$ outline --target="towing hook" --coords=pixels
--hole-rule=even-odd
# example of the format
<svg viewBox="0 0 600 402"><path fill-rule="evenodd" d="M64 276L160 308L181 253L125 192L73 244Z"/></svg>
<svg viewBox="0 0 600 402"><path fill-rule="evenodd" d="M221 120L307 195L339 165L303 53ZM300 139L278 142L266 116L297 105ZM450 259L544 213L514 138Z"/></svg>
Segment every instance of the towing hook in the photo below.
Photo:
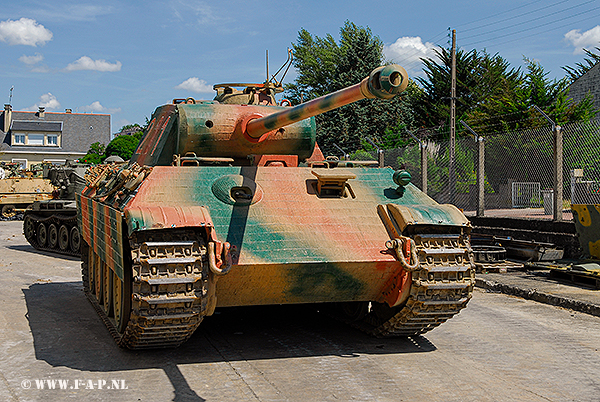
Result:
<svg viewBox="0 0 600 402"><path fill-rule="evenodd" d="M402 237L386 241L386 246L388 249L393 250L398 260L403 268L408 271L414 271L418 269L420 265L417 253L416 244L412 238L402 236Z"/></svg>
<svg viewBox="0 0 600 402"><path fill-rule="evenodd" d="M215 250L215 242L208 242L208 261L210 269L215 275L221 276L227 274L230 270L233 264L231 255L230 251L231 245L227 242L223 243L223 249L221 255L219 263L217 263L217 258Z"/></svg>

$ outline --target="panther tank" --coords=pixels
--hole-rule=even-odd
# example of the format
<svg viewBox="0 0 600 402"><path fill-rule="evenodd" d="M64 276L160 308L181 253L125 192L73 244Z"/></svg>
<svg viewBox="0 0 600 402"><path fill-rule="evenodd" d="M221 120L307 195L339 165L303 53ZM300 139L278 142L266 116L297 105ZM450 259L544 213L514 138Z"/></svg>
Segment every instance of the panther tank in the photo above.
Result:
<svg viewBox="0 0 600 402"><path fill-rule="evenodd" d="M410 173L389 168L367 167L351 162L325 160L317 156L315 115L366 98L390 99L405 90L409 79L402 66L390 65L377 68L360 83L296 106L277 106L273 95L276 90L271 83L214 85L218 96L212 101L197 101L189 97L156 108L144 137L127 166L107 166L78 196L78 219L82 236L82 274L85 293L119 346L135 349L178 346L190 337L204 318L212 315L217 307L226 315L226 307L275 304L319 304L319 308L369 334L383 337L419 335L433 329L463 309L471 298L474 281L474 266L468 238L471 226L460 210L451 205L440 205L410 183Z"/></svg>

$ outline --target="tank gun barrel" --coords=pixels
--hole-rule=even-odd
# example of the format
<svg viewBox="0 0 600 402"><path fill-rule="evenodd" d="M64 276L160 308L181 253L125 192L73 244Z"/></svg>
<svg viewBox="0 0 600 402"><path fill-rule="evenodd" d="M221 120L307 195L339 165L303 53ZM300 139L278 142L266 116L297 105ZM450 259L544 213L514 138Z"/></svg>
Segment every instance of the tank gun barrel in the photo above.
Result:
<svg viewBox="0 0 600 402"><path fill-rule="evenodd" d="M405 90L408 84L408 76L404 68L395 64L382 66L372 71L370 75L359 83L301 104L263 117L257 116L247 121L244 132L250 140L259 141L264 134L291 124L357 101L368 98L391 99Z"/></svg>

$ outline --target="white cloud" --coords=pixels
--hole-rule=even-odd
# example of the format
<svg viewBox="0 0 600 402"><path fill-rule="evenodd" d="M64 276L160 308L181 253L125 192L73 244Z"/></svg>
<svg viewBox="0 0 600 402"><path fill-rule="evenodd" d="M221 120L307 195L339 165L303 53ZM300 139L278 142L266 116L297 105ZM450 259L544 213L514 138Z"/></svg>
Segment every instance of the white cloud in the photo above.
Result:
<svg viewBox="0 0 600 402"><path fill-rule="evenodd" d="M215 23L222 19L214 15L213 9L207 2L201 1L184 1L179 0L175 1L172 1L170 5L176 18L181 21L185 21L189 18L195 18L195 22L199 25L207 25Z"/></svg>
<svg viewBox="0 0 600 402"><path fill-rule="evenodd" d="M39 66L32 67L30 71L36 73L47 73L51 71L47 66L43 65Z"/></svg>
<svg viewBox="0 0 600 402"><path fill-rule="evenodd" d="M25 110L36 111L41 107L45 107L46 111L57 110L61 108L60 103L54 95L50 93L47 93L40 96L40 101L34 105Z"/></svg>
<svg viewBox="0 0 600 402"><path fill-rule="evenodd" d="M421 58L435 58L437 57L434 50L437 46L429 42L423 43L421 37L400 37L392 45L385 45L383 50L385 57L389 60L401 65L409 72L421 71Z"/></svg>
<svg viewBox="0 0 600 402"><path fill-rule="evenodd" d="M68 21L91 21L96 19L97 17L114 13L114 7L104 4L100 5L84 4L75 4L68 2L64 2L61 4L37 4L35 10L31 10L28 12L33 13L41 19L61 22Z"/></svg>
<svg viewBox="0 0 600 402"><path fill-rule="evenodd" d="M565 34L565 39L569 42L575 47L574 54L582 54L584 48L593 48L600 45L600 25L598 25L585 32L581 33L581 30L574 29L570 31Z"/></svg>
<svg viewBox="0 0 600 402"><path fill-rule="evenodd" d="M32 56L28 56L24 55L19 58L19 62L20 61L25 64L29 65L33 65L38 63L44 60L44 56L39 53L34 53L36 54Z"/></svg>
<svg viewBox="0 0 600 402"><path fill-rule="evenodd" d="M101 105L99 101L94 101L92 104L78 108L78 110L81 110L82 112L97 113L117 113L121 111L121 109L119 108L107 108Z"/></svg>
<svg viewBox="0 0 600 402"><path fill-rule="evenodd" d="M191 77L175 87L177 89L181 89L190 91L198 93L211 93L214 91L212 86L208 85L207 82L196 77Z"/></svg>
<svg viewBox="0 0 600 402"><path fill-rule="evenodd" d="M114 64L102 59L94 60L87 56L83 56L74 62L69 64L66 68L67 71L86 70L90 70L106 72L110 72L121 71L122 63L118 61Z"/></svg>
<svg viewBox="0 0 600 402"><path fill-rule="evenodd" d="M35 20L27 18L22 18L18 20L8 20L0 22L0 40L6 42L10 45L23 45L34 46L43 45L52 39L53 35L51 31L47 29L42 25L37 23Z"/></svg>

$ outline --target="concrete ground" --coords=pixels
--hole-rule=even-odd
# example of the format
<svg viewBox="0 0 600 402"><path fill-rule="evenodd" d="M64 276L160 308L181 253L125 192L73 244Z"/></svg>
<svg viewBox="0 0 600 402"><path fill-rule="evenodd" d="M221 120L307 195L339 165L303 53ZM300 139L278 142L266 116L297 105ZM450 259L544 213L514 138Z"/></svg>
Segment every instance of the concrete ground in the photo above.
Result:
<svg viewBox="0 0 600 402"><path fill-rule="evenodd" d="M381 339L373 338L330 319L312 308L300 306L276 306L221 309L214 316L207 318L190 340L179 349L133 352L118 348L83 294L77 260L34 251L21 236L21 222L0 222L0 401L54 401L75 400L98 401L350 401L598 401L600 397L600 317L477 288L467 308L455 317L424 336L401 339Z"/></svg>
<svg viewBox="0 0 600 402"><path fill-rule="evenodd" d="M505 209L486 209L483 214L487 217L521 218L533 219L552 220L554 215L550 214L545 214L544 208L509 208ZM563 210L563 220L568 221L572 221L573 217L571 210ZM476 211L464 211L464 214L468 217L476 216Z"/></svg>

